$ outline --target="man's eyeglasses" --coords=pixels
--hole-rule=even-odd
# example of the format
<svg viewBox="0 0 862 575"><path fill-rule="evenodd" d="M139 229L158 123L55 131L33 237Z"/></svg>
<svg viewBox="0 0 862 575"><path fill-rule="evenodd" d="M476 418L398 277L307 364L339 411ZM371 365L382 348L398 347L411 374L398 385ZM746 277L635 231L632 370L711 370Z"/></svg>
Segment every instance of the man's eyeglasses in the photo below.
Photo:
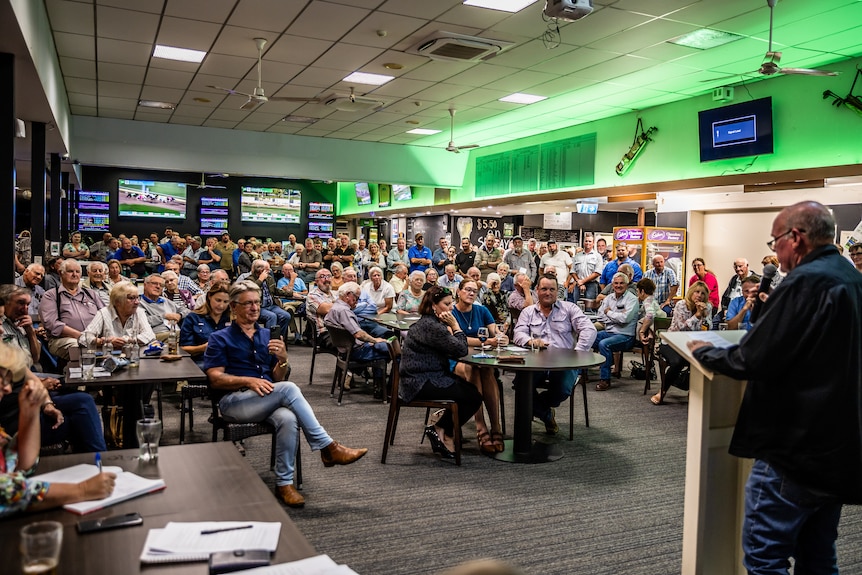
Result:
<svg viewBox="0 0 862 575"><path fill-rule="evenodd" d="M778 240L792 233L793 229L791 229L767 242L765 243L769 249L774 252L775 250L774 246Z"/></svg>
<svg viewBox="0 0 862 575"><path fill-rule="evenodd" d="M253 300L251 301L241 302L237 302L236 305L241 306L247 308L254 307L258 307L262 304L260 300Z"/></svg>

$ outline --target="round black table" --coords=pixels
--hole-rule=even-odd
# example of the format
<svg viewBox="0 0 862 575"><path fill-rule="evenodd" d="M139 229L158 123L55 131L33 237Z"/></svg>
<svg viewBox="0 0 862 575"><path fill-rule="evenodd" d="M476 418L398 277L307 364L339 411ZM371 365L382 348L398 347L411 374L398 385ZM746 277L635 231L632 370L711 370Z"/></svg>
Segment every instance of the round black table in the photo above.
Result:
<svg viewBox="0 0 862 575"><path fill-rule="evenodd" d="M490 358L473 358L473 352L458 360L470 365L503 369L518 372L527 372L531 377L517 378L515 388L515 415L513 440L506 440L506 450L496 454L495 458L502 461L525 463L541 463L558 460L564 455L557 445L540 442L533 442L531 429L533 416L533 391L536 378L549 371L578 370L599 365L605 361L604 357L591 351L577 351L560 348L550 348L537 352L527 351L518 355L525 360L523 364L518 363L498 362L495 351L489 352ZM505 356L514 354L505 350L501 353Z"/></svg>

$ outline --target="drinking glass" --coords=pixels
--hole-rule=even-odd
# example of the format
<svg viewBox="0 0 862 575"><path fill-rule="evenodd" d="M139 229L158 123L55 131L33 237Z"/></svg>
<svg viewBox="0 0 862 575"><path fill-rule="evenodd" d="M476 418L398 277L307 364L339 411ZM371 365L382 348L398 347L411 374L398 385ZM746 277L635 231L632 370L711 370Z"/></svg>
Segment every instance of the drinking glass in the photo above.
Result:
<svg viewBox="0 0 862 575"><path fill-rule="evenodd" d="M476 357L483 358L492 357L484 352L484 345L487 340L489 335L489 331L487 327L479 327L477 331L477 336L480 341L480 353L476 355Z"/></svg>
<svg viewBox="0 0 862 575"><path fill-rule="evenodd" d="M496 329L497 354L499 357L501 354L501 350L502 342L505 337L505 332L506 324L497 324Z"/></svg>
<svg viewBox="0 0 862 575"><path fill-rule="evenodd" d="M96 339L93 335L85 333L82 337L84 343L80 351L81 355L80 359L82 372L82 379L87 380L94 380L94 371L96 359L95 343Z"/></svg>
<svg viewBox="0 0 862 575"><path fill-rule="evenodd" d="M531 351L536 352L540 351L541 347L540 343L542 335L541 333L536 332L531 334L531 338L530 342L531 346Z"/></svg>
<svg viewBox="0 0 862 575"><path fill-rule="evenodd" d="M151 418L144 418L136 422L136 430L139 447L139 456L141 461L147 462L157 460L158 456L158 448L159 442L162 432L162 423L159 419Z"/></svg>
<svg viewBox="0 0 862 575"><path fill-rule="evenodd" d="M56 573L60 553L62 545L63 527L61 523L53 521L42 521L32 523L24 527L20 531L21 540L20 545L22 572L26 574L41 574Z"/></svg>

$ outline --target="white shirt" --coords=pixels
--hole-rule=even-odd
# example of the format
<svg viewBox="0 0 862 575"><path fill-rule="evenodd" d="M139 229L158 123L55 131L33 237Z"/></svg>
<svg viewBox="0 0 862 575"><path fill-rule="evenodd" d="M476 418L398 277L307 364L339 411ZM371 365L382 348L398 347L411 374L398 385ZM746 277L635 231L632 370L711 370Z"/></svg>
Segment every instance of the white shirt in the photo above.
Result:
<svg viewBox="0 0 862 575"><path fill-rule="evenodd" d="M565 280L571 270L572 260L568 253L562 250L558 250L552 257L550 251L541 257L539 268L544 269L548 267L549 265L555 268L557 276L561 283Z"/></svg>
<svg viewBox="0 0 862 575"><path fill-rule="evenodd" d="M378 309L385 307L385 298L393 298L393 303L395 296L395 290L389 282L382 280L379 288L375 290L371 280L367 280L361 284L362 290L367 292L373 302L377 305Z"/></svg>
<svg viewBox="0 0 862 575"><path fill-rule="evenodd" d="M130 316L124 324L122 324L113 306L107 306L100 309L86 328L83 333L98 337L125 337L131 334L133 329L137 331L137 341L142 344L147 344L156 339L143 308L139 306L135 315Z"/></svg>

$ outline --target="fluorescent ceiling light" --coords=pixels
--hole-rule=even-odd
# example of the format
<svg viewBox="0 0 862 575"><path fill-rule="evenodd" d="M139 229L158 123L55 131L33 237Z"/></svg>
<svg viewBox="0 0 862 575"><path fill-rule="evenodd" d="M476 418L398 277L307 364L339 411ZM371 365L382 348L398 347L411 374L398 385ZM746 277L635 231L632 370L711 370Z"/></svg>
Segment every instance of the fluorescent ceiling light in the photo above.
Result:
<svg viewBox="0 0 862 575"><path fill-rule="evenodd" d="M425 129L419 128L415 129L411 129L405 133L411 134L426 135L431 135L436 134L441 132L441 130Z"/></svg>
<svg viewBox="0 0 862 575"><path fill-rule="evenodd" d="M514 103L525 104L530 104L538 102L548 98L547 97L522 93L515 93L508 96L499 99L499 101Z"/></svg>
<svg viewBox="0 0 862 575"><path fill-rule="evenodd" d="M160 45L156 45L154 52L153 57L174 60L197 63L200 63L206 55L206 52L202 51Z"/></svg>
<svg viewBox="0 0 862 575"><path fill-rule="evenodd" d="M359 72L354 72L342 80L346 82L352 82L360 84L377 85L382 85L394 79L394 76Z"/></svg>
<svg viewBox="0 0 862 575"><path fill-rule="evenodd" d="M173 110L176 106L172 103L159 101L145 100L139 100L138 105L142 107L156 108L158 109Z"/></svg>
<svg viewBox="0 0 862 575"><path fill-rule="evenodd" d="M465 5L473 6L490 9L515 13L536 2L538 0L466 0L462 3Z"/></svg>
<svg viewBox="0 0 862 575"><path fill-rule="evenodd" d="M290 115L283 118L282 117L282 121L298 123L311 124L318 122L318 118L303 116Z"/></svg>
<svg viewBox="0 0 862 575"><path fill-rule="evenodd" d="M720 46L743 38L743 36L727 32L705 28L703 28L667 41L674 44L702 50L706 50Z"/></svg>

